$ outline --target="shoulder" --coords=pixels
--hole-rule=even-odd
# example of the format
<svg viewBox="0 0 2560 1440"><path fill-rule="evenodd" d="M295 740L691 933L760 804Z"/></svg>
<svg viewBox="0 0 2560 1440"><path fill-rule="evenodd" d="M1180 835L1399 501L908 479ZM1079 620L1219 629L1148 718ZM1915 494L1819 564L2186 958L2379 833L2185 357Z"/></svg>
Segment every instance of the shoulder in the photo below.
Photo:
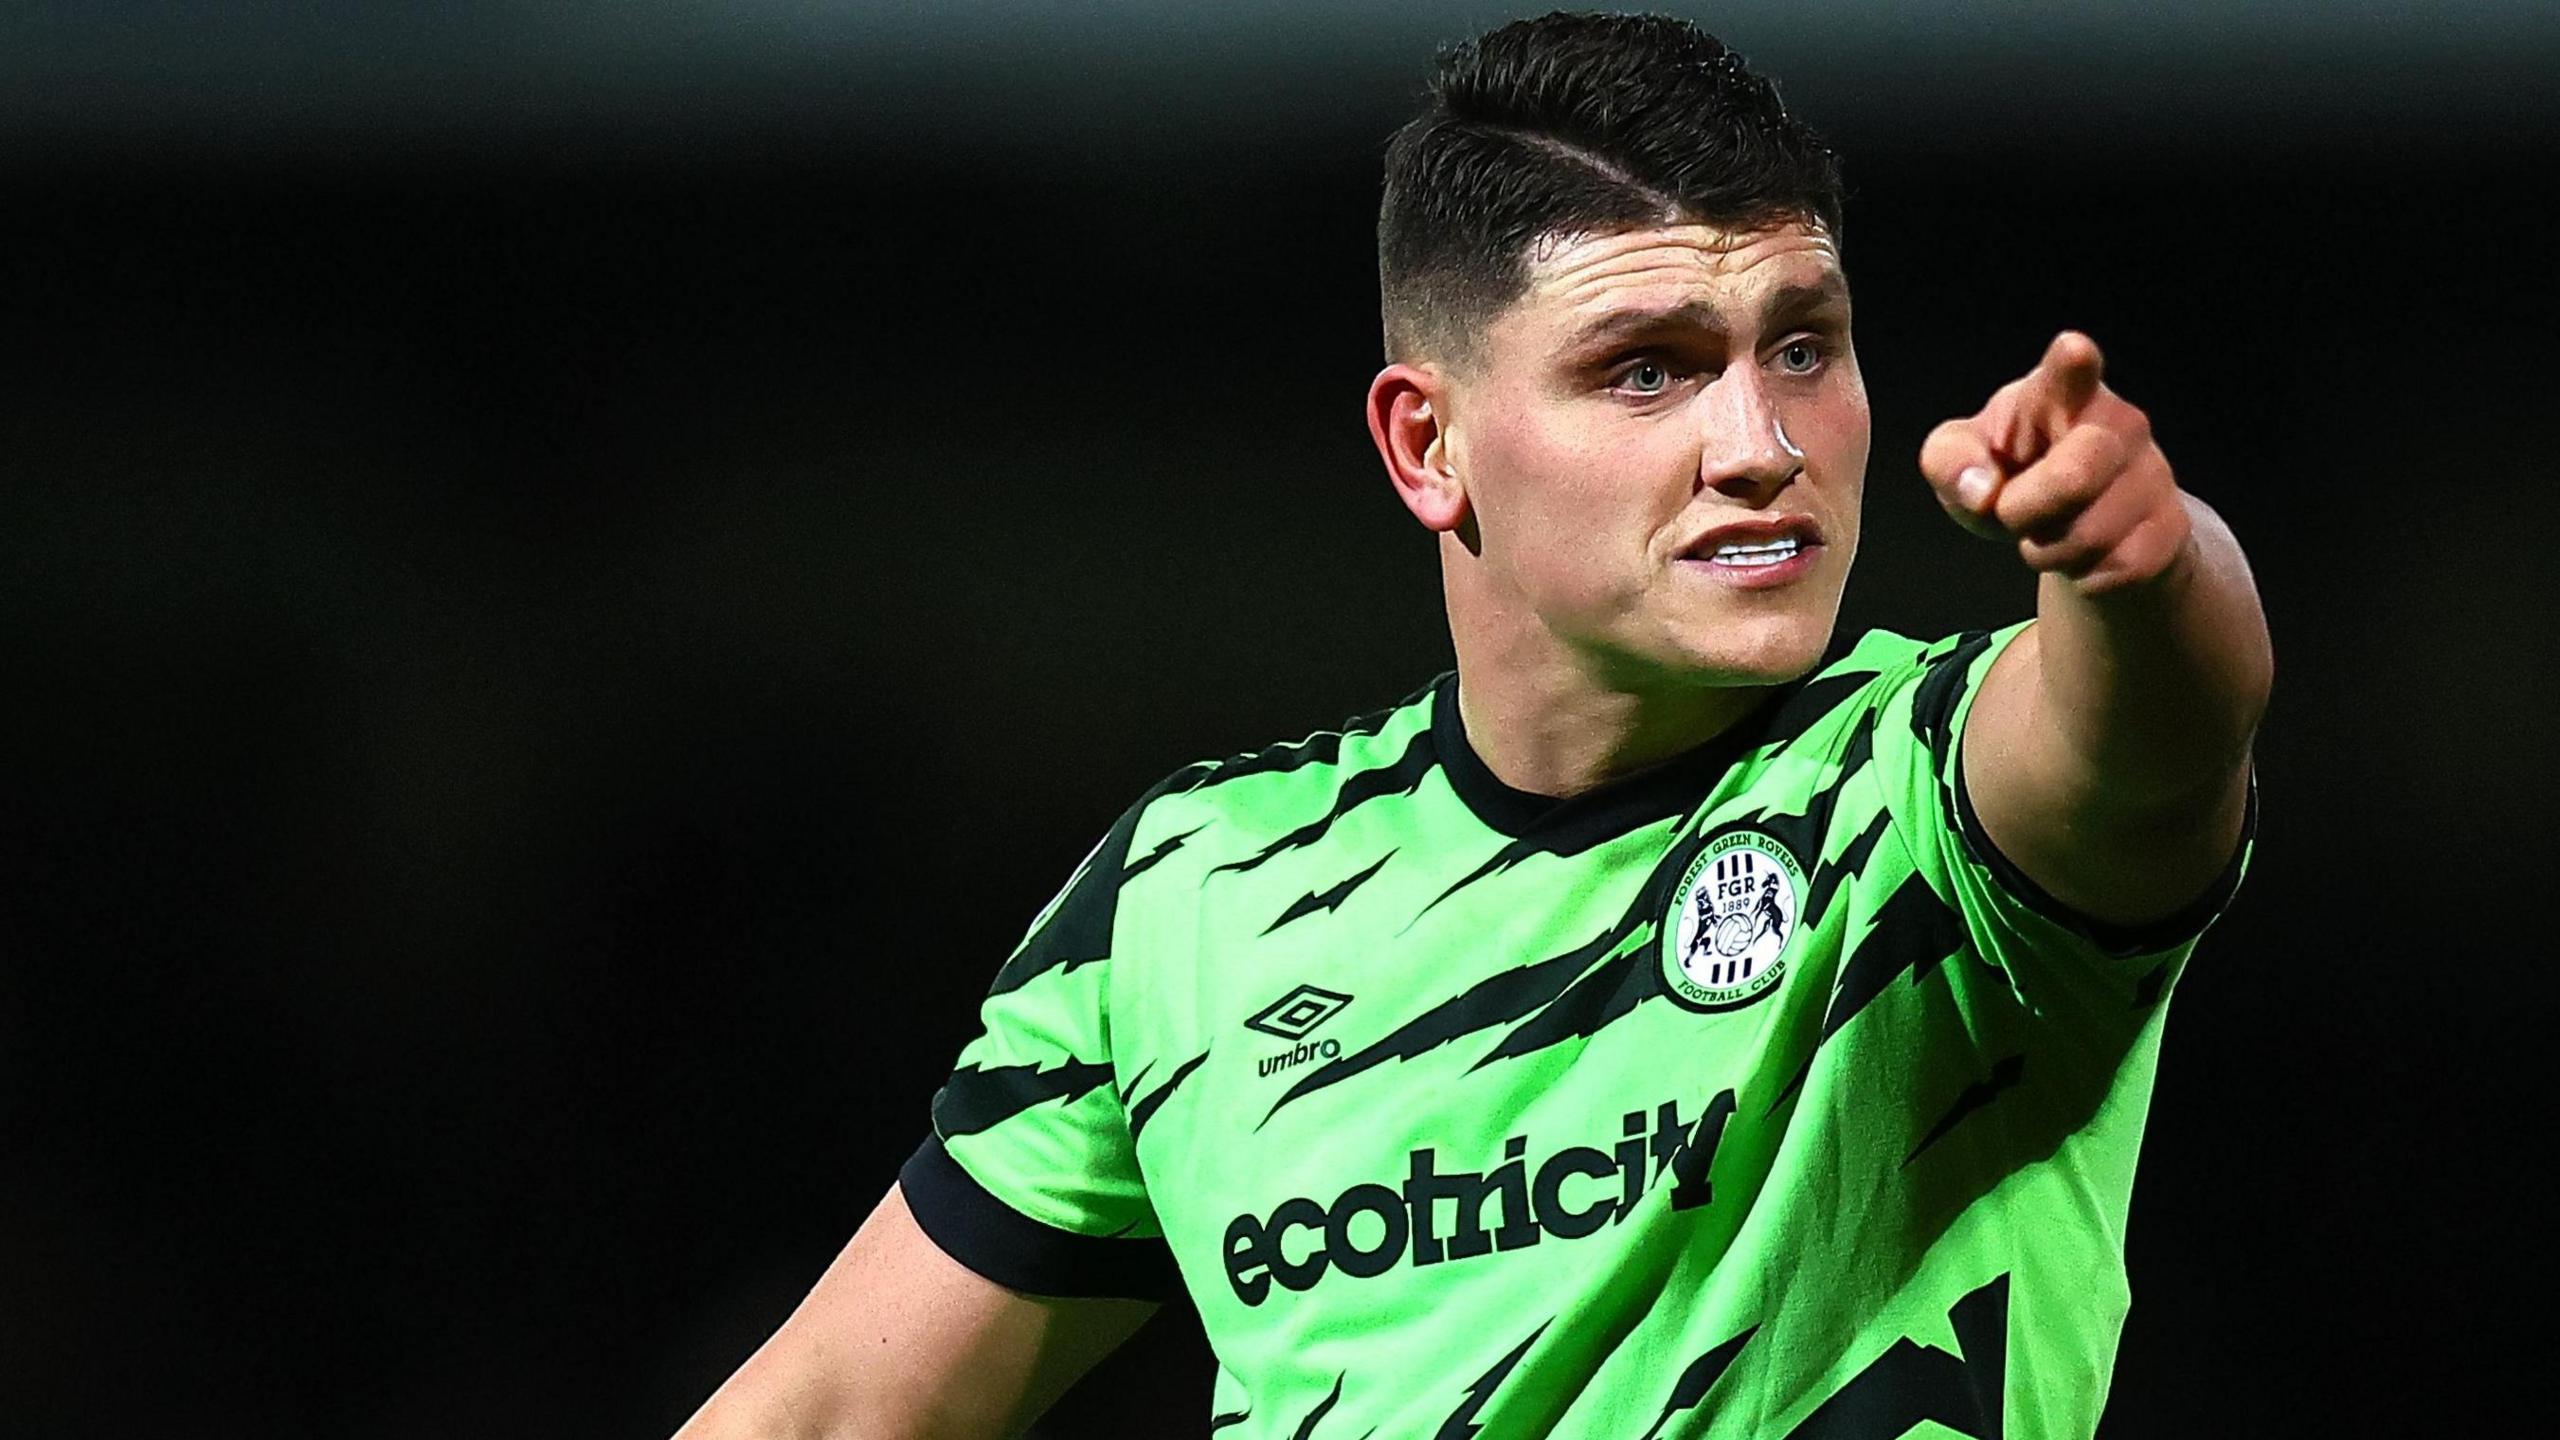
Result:
<svg viewBox="0 0 2560 1440"><path fill-rule="evenodd" d="M1829 709L1855 699L1862 709L1908 711L1916 730L1943 723L1978 681L1993 658L2033 622L2022 620L1999 628L1966 630L1932 638L1914 637L1883 629L1869 629L1807 679L1793 709Z"/></svg>
<svg viewBox="0 0 2560 1440"><path fill-rule="evenodd" d="M1194 761L1158 782L1132 811L1134 849L1140 853L1172 840L1219 832L1260 832L1299 824L1310 804L1320 809L1332 802L1352 776L1411 770L1414 782L1437 761L1432 745L1432 710L1446 674L1420 686L1399 700L1302 735L1220 757Z"/></svg>
<svg viewBox="0 0 2560 1440"><path fill-rule="evenodd" d="M2024 628L2024 622L1995 630L1969 630L1926 639L1877 628L1834 643L1829 655L1814 671L1790 685L1762 720L1751 747L1763 763L1786 757L1824 769L1863 769L1871 761L1885 761L1895 768L1911 768L1920 756L1941 755L1991 658ZM1788 768L1783 762L1767 773L1784 773Z"/></svg>
<svg viewBox="0 0 2560 1440"><path fill-rule="evenodd" d="M1832 674L1878 677L1890 680L1910 680L1919 674L1970 661L1995 650L2032 622L2022 620L2003 627L1965 630L1932 638L1911 636L1880 628L1867 630L1845 648L1839 659L1827 662L1814 678Z"/></svg>
<svg viewBox="0 0 2560 1440"><path fill-rule="evenodd" d="M1764 745L1791 750L1833 748L1861 729L1872 726L1878 713L1929 664L1932 654L1955 647L1961 637L1932 642L1881 629L1870 629L1849 640L1837 641L1816 669L1789 687L1767 718Z"/></svg>

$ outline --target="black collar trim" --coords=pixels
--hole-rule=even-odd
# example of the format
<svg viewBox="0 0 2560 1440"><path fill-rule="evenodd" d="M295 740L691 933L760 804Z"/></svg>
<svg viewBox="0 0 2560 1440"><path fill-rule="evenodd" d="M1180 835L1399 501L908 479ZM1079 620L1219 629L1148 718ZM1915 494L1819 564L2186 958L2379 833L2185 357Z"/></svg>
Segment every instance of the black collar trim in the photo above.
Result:
<svg viewBox="0 0 2560 1440"><path fill-rule="evenodd" d="M1490 828L1518 839L1535 832L1541 840L1567 850L1577 850L1694 810L1739 757L1767 739L1783 700L1803 687L1802 679L1773 688L1753 711L1706 742L1646 769L1570 797L1556 798L1514 788L1494 775L1466 738L1458 708L1458 681L1454 669L1436 677L1431 686L1433 744L1454 790L1471 811Z"/></svg>

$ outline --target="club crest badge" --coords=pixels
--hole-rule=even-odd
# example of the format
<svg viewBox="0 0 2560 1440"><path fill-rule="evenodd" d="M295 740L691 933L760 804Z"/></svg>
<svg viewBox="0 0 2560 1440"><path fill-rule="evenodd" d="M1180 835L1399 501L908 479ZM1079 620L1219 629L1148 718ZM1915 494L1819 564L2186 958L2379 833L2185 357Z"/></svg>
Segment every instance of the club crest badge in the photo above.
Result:
<svg viewBox="0 0 2560 1440"><path fill-rule="evenodd" d="M1712 1012L1740 1008L1772 994L1785 976L1787 945L1797 925L1805 877L1788 849L1765 834L1747 830L1727 833L1710 842L1685 873L1664 923L1661 960L1663 978L1671 995L1689 1009Z"/></svg>

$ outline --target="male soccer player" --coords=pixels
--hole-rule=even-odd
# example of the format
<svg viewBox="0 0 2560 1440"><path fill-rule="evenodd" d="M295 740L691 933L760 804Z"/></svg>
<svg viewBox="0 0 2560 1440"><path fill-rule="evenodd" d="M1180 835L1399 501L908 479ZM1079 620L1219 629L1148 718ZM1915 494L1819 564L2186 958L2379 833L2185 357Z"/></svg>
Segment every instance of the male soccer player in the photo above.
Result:
<svg viewBox="0 0 2560 1440"><path fill-rule="evenodd" d="M1854 351L1833 155L1717 40L1669 19L1556 15L1506 26L1444 54L1427 109L1390 143L1379 239L1388 365L1371 383L1367 419L1398 495L1438 542L1456 670L1340 731L1175 771L1123 813L1001 969L920 1151L804 1304L689 1426L686 1435L986 1436L1019 1428L1161 1299L1188 1292L1219 1360L1212 1431L1240 1437L1717 1437L2088 1436L2097 1425L2125 1305L2124 1220L2165 1004L2196 939L2237 886L2254 811L2248 751L2270 687L2270 643L2241 552L2216 515L2180 490L2140 411L2105 386L2097 345L2067 330L1977 414L1939 426L1918 459L1945 508L2040 575L2033 621L1929 642L1870 632L1823 663L1858 536L1870 417Z"/></svg>

